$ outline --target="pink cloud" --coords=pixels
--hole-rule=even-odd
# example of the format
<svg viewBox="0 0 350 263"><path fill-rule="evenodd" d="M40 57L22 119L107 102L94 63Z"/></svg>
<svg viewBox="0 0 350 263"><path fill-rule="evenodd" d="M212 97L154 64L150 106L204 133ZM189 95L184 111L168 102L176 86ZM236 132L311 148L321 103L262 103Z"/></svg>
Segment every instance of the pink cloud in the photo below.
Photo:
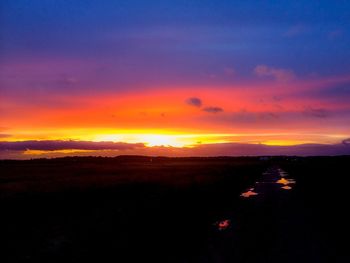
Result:
<svg viewBox="0 0 350 263"><path fill-rule="evenodd" d="M276 68L271 67L264 65L259 65L255 67L254 72L257 76L262 77L272 77L278 81L285 82L295 79L295 75L293 71L292 70Z"/></svg>

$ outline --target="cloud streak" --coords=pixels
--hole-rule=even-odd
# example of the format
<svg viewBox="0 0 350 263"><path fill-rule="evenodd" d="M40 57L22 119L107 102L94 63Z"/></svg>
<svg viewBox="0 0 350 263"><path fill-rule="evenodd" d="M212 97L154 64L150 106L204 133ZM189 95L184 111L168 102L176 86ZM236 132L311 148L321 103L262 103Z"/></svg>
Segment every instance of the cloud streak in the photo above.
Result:
<svg viewBox="0 0 350 263"><path fill-rule="evenodd" d="M282 156L321 156L350 155L350 139L347 139L337 144L305 144L290 146L274 146L262 144L236 143L205 144L201 144L191 147L166 147L162 146L146 147L142 144L112 143L114 142L78 142L56 141L33 141L0 143L0 159L23 159L43 157L78 156L84 156L88 155L103 156L134 155L157 156L187 157L192 156ZM67 149L72 147L76 150L85 150L90 152L82 152L60 153L59 150ZM40 155L30 153L29 149L43 151Z"/></svg>
<svg viewBox="0 0 350 263"><path fill-rule="evenodd" d="M350 147L350 138L344 140L341 142L345 145L349 145Z"/></svg>
<svg viewBox="0 0 350 263"><path fill-rule="evenodd" d="M67 150L75 149L78 150L129 150L146 147L141 143L135 143L113 142L103 142L81 141L75 141L71 140L67 141L61 140L48 140L42 141L32 140L30 141L2 142L0 142L0 151L18 151L35 150L44 151Z"/></svg>
<svg viewBox="0 0 350 263"><path fill-rule="evenodd" d="M317 108L307 107L302 113L307 116L311 117L320 118L325 118L329 117L329 111L323 108Z"/></svg>
<svg viewBox="0 0 350 263"><path fill-rule="evenodd" d="M259 65L254 68L254 72L257 76L262 77L272 77L278 81L283 82L287 82L292 80L295 79L295 75L293 71L292 70L277 68L270 67L265 65Z"/></svg>
<svg viewBox="0 0 350 263"><path fill-rule="evenodd" d="M203 108L203 111L214 114L219 113L225 111L220 107L216 107L216 106L214 107L207 107Z"/></svg>

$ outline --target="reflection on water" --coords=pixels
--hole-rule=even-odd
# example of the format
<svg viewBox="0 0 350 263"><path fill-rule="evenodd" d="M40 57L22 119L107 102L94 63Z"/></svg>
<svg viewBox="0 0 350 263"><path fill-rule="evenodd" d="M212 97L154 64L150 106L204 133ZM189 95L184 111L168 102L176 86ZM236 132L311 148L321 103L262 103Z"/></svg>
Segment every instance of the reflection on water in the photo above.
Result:
<svg viewBox="0 0 350 263"><path fill-rule="evenodd" d="M284 185L280 188L286 190L291 190L292 188L291 184L295 184L296 182L295 180L290 178L285 178L289 175L286 172L279 168L278 171L278 172L281 177L281 178L276 181L276 184Z"/></svg>
<svg viewBox="0 0 350 263"><path fill-rule="evenodd" d="M230 227L231 223L231 220L227 219L224 220L220 221L219 221L214 224L218 229L219 230L221 231L226 229Z"/></svg>
<svg viewBox="0 0 350 263"><path fill-rule="evenodd" d="M265 171L262 175L261 181L259 181L255 182L254 187L252 187L240 195L241 197L248 198L252 196L261 195L259 194L264 195L269 194L267 193L271 191L271 186L276 185L278 186L278 189L291 190L292 186L291 185L296 183L297 182L293 179L291 178L287 178L289 177L288 173L280 168L272 167ZM279 186L282 185L282 187Z"/></svg>
<svg viewBox="0 0 350 263"><path fill-rule="evenodd" d="M295 184L295 180L291 179L288 179L282 178L278 180L275 182L278 184L288 185L291 184Z"/></svg>
<svg viewBox="0 0 350 263"><path fill-rule="evenodd" d="M245 198L249 198L251 196L255 196L259 194L256 192L254 192L254 188L252 188L248 190L249 191L244 192L239 196L241 196Z"/></svg>
<svg viewBox="0 0 350 263"><path fill-rule="evenodd" d="M253 186L246 191L240 194L240 197L246 198L250 198L254 196L258 196L257 199L264 199L264 197L274 194L282 189L285 190L291 190L293 185L297 182L292 178L290 178L288 173L280 168L276 167L271 167L262 174L261 180L255 182ZM231 224L231 219L226 219L224 220L215 222L214 225L219 231L221 231L229 228Z"/></svg>

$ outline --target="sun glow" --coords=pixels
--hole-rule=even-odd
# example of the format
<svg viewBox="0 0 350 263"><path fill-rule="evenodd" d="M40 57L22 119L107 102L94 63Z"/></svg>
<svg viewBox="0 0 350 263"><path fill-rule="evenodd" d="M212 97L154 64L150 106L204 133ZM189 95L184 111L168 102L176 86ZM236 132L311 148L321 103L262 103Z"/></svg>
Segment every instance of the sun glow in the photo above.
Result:
<svg viewBox="0 0 350 263"><path fill-rule="evenodd" d="M94 137L93 141L111 141L116 142L139 143L143 143L149 147L157 146L176 147L192 147L196 145L205 144L221 143L238 142L242 140L241 136L237 134L194 134L172 133L168 133L164 131L158 131L153 133L137 133L131 132L127 133L105 134L98 135Z"/></svg>
<svg viewBox="0 0 350 263"><path fill-rule="evenodd" d="M111 141L116 142L139 143L144 143L147 147L159 146L182 147L191 147L202 144L233 143L238 143L261 144L272 146L287 146L298 145L308 143L315 143L315 140L313 140L306 135L306 139L300 139L300 134L264 134L242 133L208 133L200 134L172 133L164 131L154 131L150 133L147 131L131 131L126 133L104 134L100 134L93 137L92 141ZM321 135L320 138L329 138L329 135ZM272 139L274 137L277 139Z"/></svg>
<svg viewBox="0 0 350 263"><path fill-rule="evenodd" d="M117 141L132 143L143 143L149 147L157 146L176 147L190 147L194 145L199 143L200 135L175 134L135 134L131 133L129 134L119 134L99 135L95 137L95 141L108 141L119 142Z"/></svg>
<svg viewBox="0 0 350 263"><path fill-rule="evenodd" d="M181 131L159 130L155 129L149 130L130 130L108 129L62 129L60 130L44 130L40 131L24 130L20 132L13 132L9 138L0 139L6 141L44 140L74 140L79 141L108 142L141 143L148 147L160 146L169 147L193 147L205 144L231 143L248 144L262 144L272 146L288 146L309 143L335 143L342 139L348 138L342 134L310 134L288 133L279 132L267 133L242 132L238 133L195 133L191 131Z"/></svg>
<svg viewBox="0 0 350 263"><path fill-rule="evenodd" d="M182 147L186 145L186 143L185 142L181 142L178 137L167 135L144 135L146 136L141 136L140 138L146 145L151 147L154 146L163 146Z"/></svg>

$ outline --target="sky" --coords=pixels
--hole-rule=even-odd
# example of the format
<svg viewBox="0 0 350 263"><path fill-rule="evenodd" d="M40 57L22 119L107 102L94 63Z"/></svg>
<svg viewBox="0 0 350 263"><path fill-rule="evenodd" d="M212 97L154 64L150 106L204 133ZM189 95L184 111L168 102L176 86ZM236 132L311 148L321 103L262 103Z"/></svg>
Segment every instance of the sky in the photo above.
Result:
<svg viewBox="0 0 350 263"><path fill-rule="evenodd" d="M99 155L140 154L182 156L289 154L312 155L349 154L350 118L350 1L283 1L173 0L129 0L125 1L99 0L1 0L0 5L0 158L24 158L73 155Z"/></svg>

